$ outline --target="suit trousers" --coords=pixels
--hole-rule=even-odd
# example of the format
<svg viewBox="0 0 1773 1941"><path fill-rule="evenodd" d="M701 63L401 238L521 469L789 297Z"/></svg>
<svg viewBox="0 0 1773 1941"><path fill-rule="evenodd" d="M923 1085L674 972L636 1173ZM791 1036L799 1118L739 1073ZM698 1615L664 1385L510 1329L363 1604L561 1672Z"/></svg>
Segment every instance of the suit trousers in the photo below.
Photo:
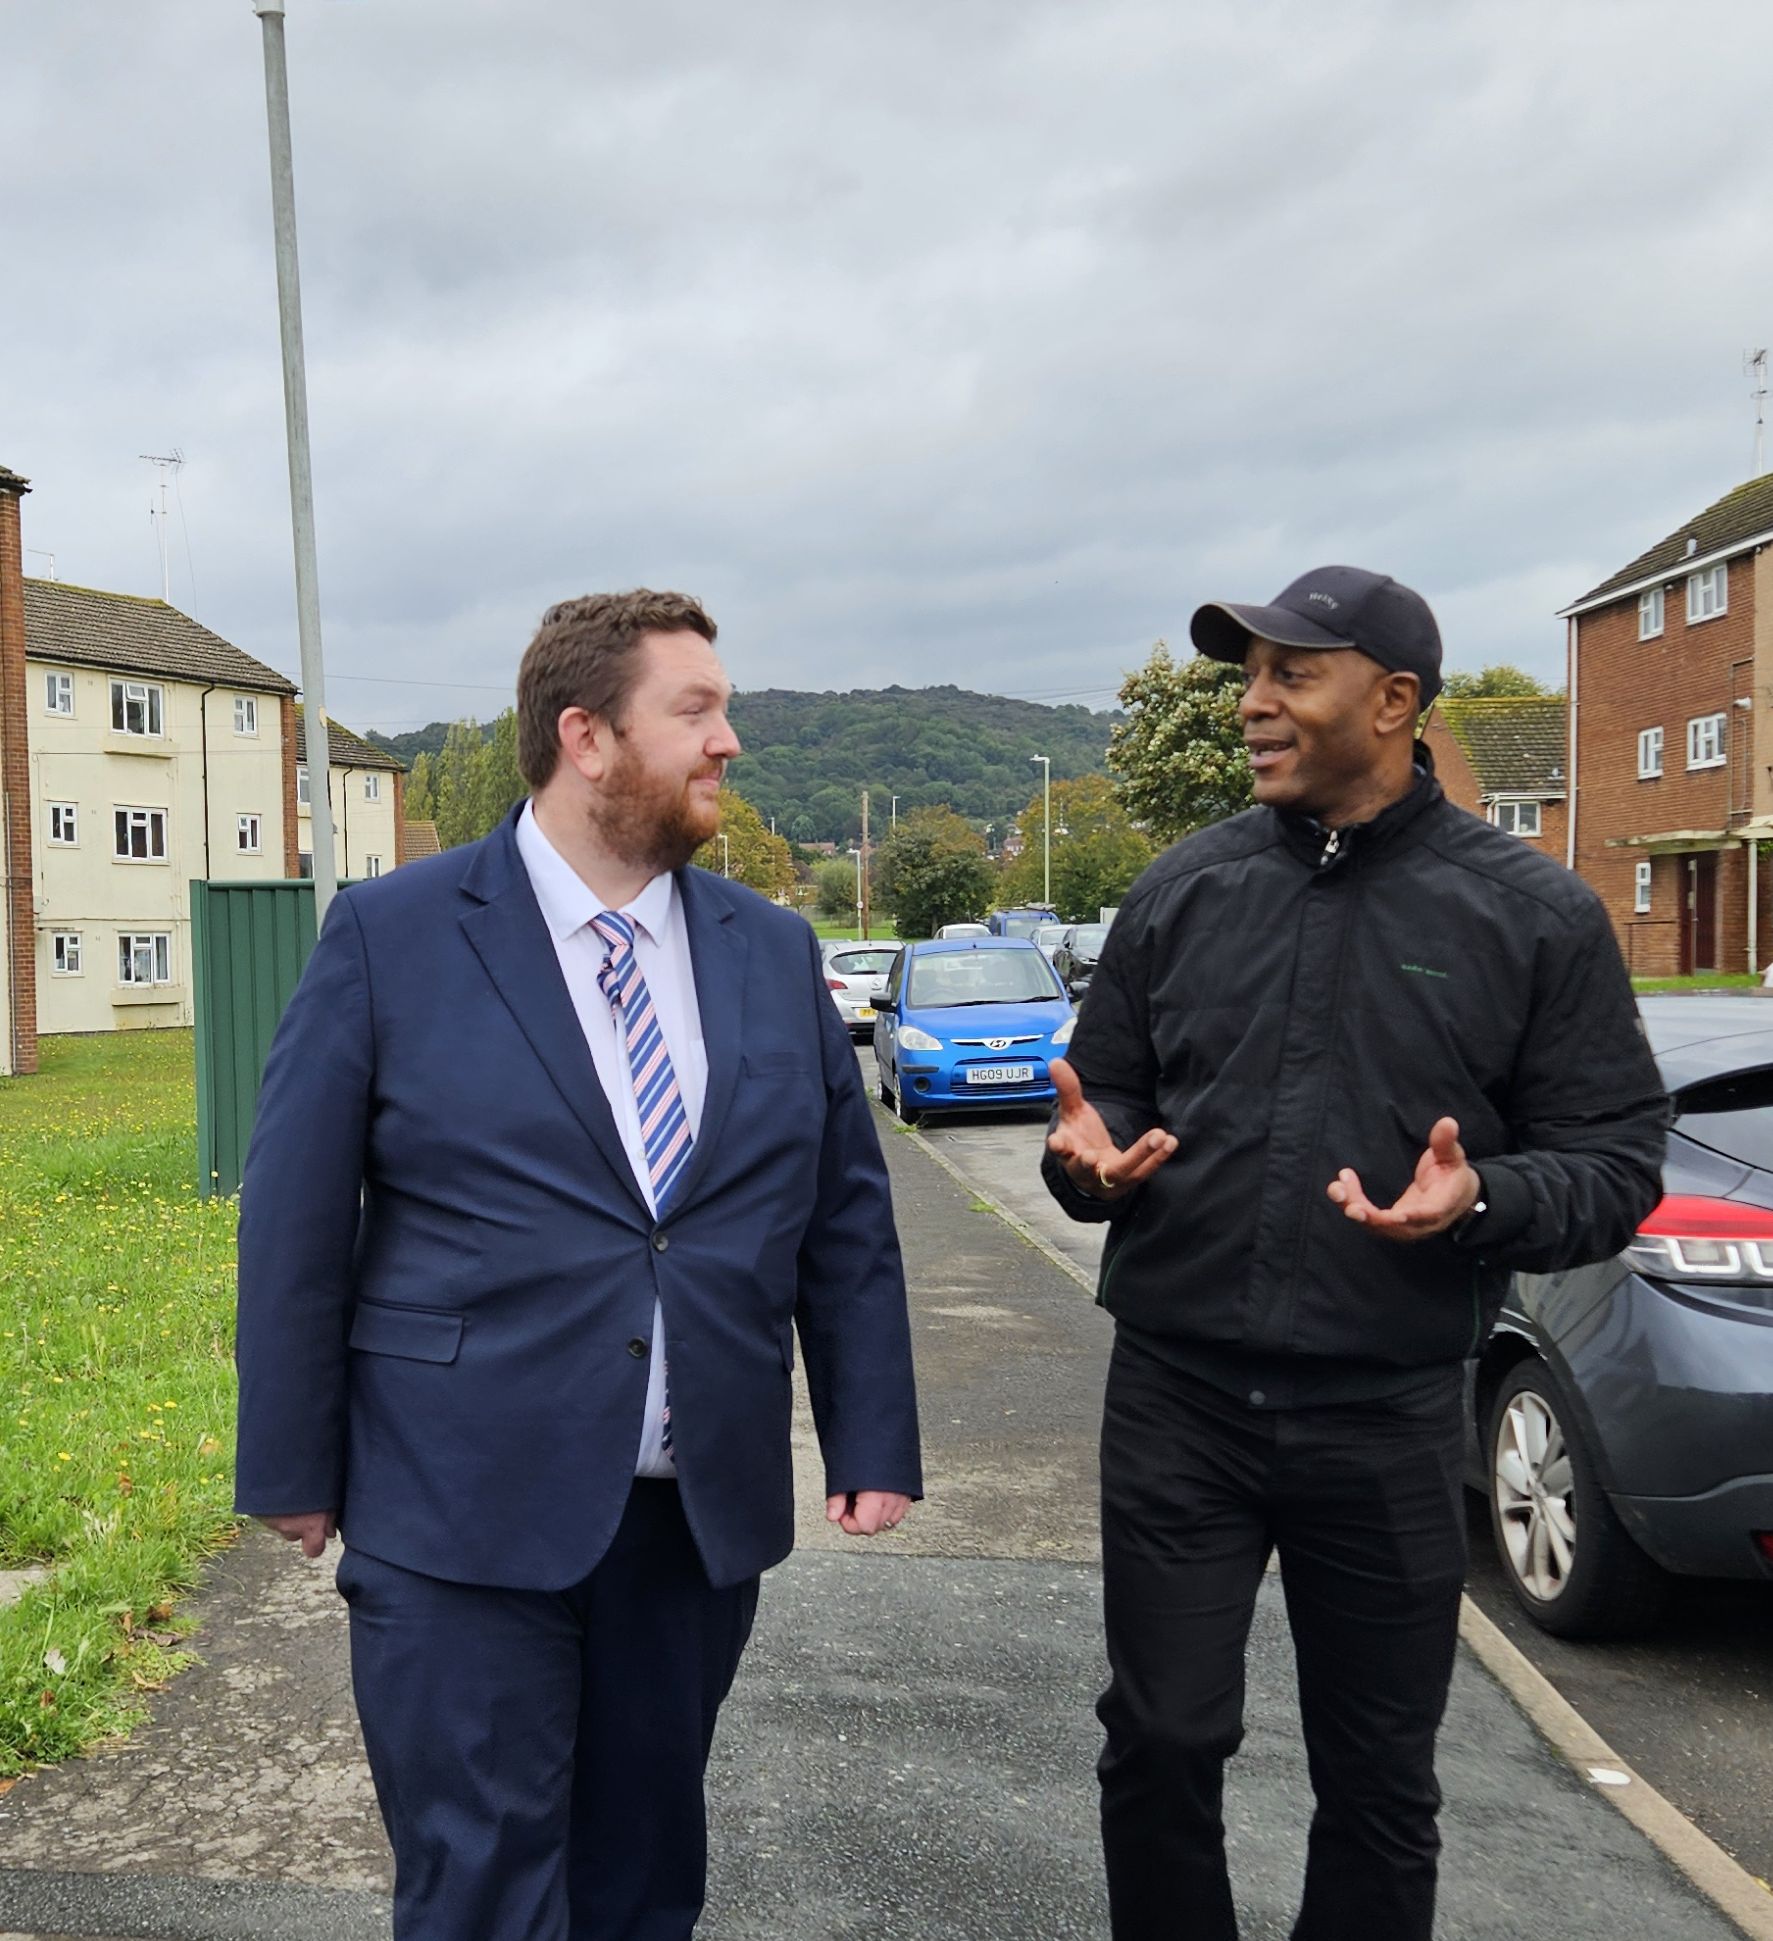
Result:
<svg viewBox="0 0 1773 1941"><path fill-rule="evenodd" d="M1222 1770L1242 1740L1246 1643L1269 1553L1277 1551L1296 1661L1306 1755L1316 1802L1294 1941L1428 1941L1433 1925L1439 1843L1434 1745L1450 1682L1466 1553L1461 1481L1462 1425L1457 1371L1432 1371L1407 1396L1271 1411L1193 1377L1121 1332L1110 1363L1101 1453L1104 1597L1110 1683L1097 1708L1107 1738L1097 1771L1114 1941L1235 1941L1237 1930L1224 1846Z"/></svg>
<svg viewBox="0 0 1773 1941"><path fill-rule="evenodd" d="M353 1684L374 1783L396 1861L394 1932L398 1941L687 1941L703 1907L707 1853L704 1775L720 1704L728 1693L756 1611L758 1579L720 1590L709 1585L672 1481L636 1480L612 1546L587 1578L560 1593L471 1586L424 1576L346 1548L337 1581L349 1608Z"/></svg>

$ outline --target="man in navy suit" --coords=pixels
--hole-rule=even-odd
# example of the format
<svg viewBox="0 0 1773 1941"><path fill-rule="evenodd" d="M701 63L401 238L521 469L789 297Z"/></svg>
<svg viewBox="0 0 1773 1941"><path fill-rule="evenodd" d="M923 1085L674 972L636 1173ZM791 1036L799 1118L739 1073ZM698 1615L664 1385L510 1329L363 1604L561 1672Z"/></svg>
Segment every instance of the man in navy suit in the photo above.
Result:
<svg viewBox="0 0 1773 1941"><path fill-rule="evenodd" d="M341 1529L355 1692L379 1800L396 1858L395 1933L405 1941L679 1941L693 1933L705 1893L705 1759L755 1613L759 1575L791 1550L790 1379L797 1330L826 1471L827 1517L853 1535L893 1530L922 1488L904 1279L882 1159L848 1037L829 999L812 930L798 917L688 863L715 829L725 764L738 753L712 620L689 598L644 592L565 601L545 616L518 675L519 758L533 795L489 837L340 895L272 1045L246 1170L240 1229L238 1505L317 1556Z"/></svg>

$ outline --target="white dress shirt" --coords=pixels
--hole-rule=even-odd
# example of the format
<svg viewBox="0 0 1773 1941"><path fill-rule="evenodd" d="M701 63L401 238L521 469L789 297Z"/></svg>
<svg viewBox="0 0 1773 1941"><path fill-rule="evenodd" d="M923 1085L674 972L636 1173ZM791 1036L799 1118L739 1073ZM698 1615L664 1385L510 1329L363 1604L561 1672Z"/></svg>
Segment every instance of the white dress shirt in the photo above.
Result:
<svg viewBox="0 0 1773 1941"><path fill-rule="evenodd" d="M657 1211L640 1125L623 1024L596 980L609 951L591 922L608 908L554 847L535 821L533 803L526 803L517 825L516 842L548 929L565 982L637 1183L650 1209ZM655 876L622 912L635 926L635 958L650 993L681 1096L692 1139L699 1136L707 1079L707 1061L684 915L675 879L669 873ZM655 1301L647 1396L635 1474L667 1478L676 1474L672 1457L661 1445L666 1389L666 1349L662 1307Z"/></svg>

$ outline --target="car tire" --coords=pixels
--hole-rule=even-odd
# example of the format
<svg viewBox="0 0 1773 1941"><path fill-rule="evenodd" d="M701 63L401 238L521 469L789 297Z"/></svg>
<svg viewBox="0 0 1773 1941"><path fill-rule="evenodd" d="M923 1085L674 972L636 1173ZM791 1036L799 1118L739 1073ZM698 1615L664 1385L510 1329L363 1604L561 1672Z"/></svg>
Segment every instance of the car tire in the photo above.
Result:
<svg viewBox="0 0 1773 1941"><path fill-rule="evenodd" d="M917 1110L908 1106L904 1097L903 1080L901 1076L894 1097L893 1108L900 1123L909 1128L915 1128L920 1124L923 1114Z"/></svg>
<svg viewBox="0 0 1773 1941"><path fill-rule="evenodd" d="M1545 1364L1528 1358L1505 1377L1491 1415L1485 1451L1485 1475L1496 1550L1512 1595L1535 1626L1566 1639L1619 1636L1646 1629L1660 1615L1671 1587L1667 1575L1632 1541L1607 1499L1568 1398Z"/></svg>
<svg viewBox="0 0 1773 1941"><path fill-rule="evenodd" d="M876 1095L883 1108L891 1109L895 1106L894 1095L886 1080L885 1069L877 1061Z"/></svg>

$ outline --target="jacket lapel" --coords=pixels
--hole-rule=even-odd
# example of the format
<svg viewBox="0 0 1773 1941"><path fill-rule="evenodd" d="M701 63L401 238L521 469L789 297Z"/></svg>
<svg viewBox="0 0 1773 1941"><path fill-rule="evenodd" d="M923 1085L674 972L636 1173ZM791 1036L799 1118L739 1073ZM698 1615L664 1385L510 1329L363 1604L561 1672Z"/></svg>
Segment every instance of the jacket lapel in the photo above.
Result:
<svg viewBox="0 0 1773 1941"><path fill-rule="evenodd" d="M717 879L693 867L678 873L708 1069L702 1115L692 1157L672 1198L672 1206L683 1205L705 1179L735 1094L741 1059L741 1032L749 949L732 905Z"/></svg>
<svg viewBox="0 0 1773 1941"><path fill-rule="evenodd" d="M463 879L462 889L474 902L460 920L468 940L567 1107L588 1134L641 1218L651 1224L651 1215L633 1173L560 968L555 949L516 846L515 823L522 806L480 845L480 853Z"/></svg>

